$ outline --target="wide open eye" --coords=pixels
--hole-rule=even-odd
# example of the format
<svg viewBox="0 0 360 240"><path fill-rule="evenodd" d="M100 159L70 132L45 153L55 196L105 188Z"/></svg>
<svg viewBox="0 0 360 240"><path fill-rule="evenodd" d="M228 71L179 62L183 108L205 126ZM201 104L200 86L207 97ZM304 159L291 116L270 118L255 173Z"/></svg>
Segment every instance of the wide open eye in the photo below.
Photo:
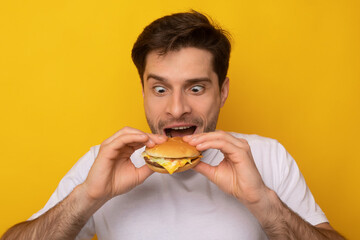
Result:
<svg viewBox="0 0 360 240"><path fill-rule="evenodd" d="M200 92L204 91L204 87L199 85L197 85L190 88L190 89L192 93L202 93Z"/></svg>
<svg viewBox="0 0 360 240"><path fill-rule="evenodd" d="M158 95L162 95L165 94L166 90L164 87L160 86L156 86L153 88L154 92Z"/></svg>

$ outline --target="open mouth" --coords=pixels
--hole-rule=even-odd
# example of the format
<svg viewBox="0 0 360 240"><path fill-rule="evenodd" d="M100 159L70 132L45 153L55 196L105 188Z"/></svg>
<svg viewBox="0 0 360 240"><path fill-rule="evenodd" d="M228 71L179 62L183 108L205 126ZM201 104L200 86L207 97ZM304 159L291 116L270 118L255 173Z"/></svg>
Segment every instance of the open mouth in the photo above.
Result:
<svg viewBox="0 0 360 240"><path fill-rule="evenodd" d="M188 135L192 135L195 131L197 127L195 126L179 126L177 127L165 128L164 131L166 136L171 137L182 137Z"/></svg>

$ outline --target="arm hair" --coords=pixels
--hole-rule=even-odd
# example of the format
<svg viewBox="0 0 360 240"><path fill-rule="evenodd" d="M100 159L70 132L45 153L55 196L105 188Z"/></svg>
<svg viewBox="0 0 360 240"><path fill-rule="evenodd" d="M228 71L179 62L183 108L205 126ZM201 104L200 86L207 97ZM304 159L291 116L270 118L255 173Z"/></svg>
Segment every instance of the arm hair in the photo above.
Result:
<svg viewBox="0 0 360 240"><path fill-rule="evenodd" d="M319 240L326 240L330 239L335 240L344 240L345 238L338 233L327 223L319 224L324 227L318 227L314 226L302 219L299 215L294 212L284 203L283 203L272 190L270 195L271 203L267 209L267 210L261 213L257 211L259 220L262 227L269 239L284 240L306 239Z"/></svg>
<svg viewBox="0 0 360 240"><path fill-rule="evenodd" d="M101 207L104 203L91 201L83 196L84 192L79 184L67 197L45 213L36 219L19 223L10 228L1 238L0 240L27 240L31 239L42 240L50 239L54 240L67 239L75 239L77 235L88 220L97 209Z"/></svg>

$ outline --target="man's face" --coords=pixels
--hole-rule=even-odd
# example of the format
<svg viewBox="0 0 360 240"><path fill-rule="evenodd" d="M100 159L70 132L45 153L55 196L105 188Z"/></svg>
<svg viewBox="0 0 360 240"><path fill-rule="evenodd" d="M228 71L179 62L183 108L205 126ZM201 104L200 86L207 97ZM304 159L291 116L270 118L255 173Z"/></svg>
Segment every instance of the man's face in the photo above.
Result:
<svg viewBox="0 0 360 240"><path fill-rule="evenodd" d="M171 51L164 55L160 55L155 51L148 53L146 60L146 65L144 73L144 82L143 91L145 112L150 129L154 133L167 135L171 137L188 135L195 133L207 132L215 130L220 109L224 104L228 94L228 79L226 79L220 92L218 82L218 78L212 67L212 55L208 51L196 48L189 47L183 48L178 51Z"/></svg>

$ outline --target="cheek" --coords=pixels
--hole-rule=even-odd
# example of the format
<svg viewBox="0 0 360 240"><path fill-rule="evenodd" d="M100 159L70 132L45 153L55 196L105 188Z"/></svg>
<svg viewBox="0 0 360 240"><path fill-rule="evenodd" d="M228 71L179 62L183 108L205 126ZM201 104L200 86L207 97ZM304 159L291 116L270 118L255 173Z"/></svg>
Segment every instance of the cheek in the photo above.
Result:
<svg viewBox="0 0 360 240"><path fill-rule="evenodd" d="M212 96L205 96L202 98L196 98L192 100L192 106L193 112L195 112L206 118L210 118L218 114L220 106L220 98L216 97L214 98L213 94Z"/></svg>
<svg viewBox="0 0 360 240"><path fill-rule="evenodd" d="M144 106L145 112L147 116L152 118L160 115L160 113L164 112L165 104L164 106L165 101L162 101L158 99L160 98L150 97L145 94L144 97Z"/></svg>

